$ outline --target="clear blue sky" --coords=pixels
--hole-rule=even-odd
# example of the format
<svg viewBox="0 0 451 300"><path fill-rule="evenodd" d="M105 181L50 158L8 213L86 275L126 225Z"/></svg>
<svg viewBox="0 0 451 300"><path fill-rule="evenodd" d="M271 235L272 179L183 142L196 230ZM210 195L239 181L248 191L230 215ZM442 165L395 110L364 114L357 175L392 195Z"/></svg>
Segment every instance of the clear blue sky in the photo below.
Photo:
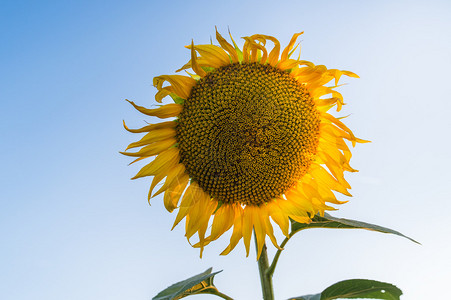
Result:
<svg viewBox="0 0 451 300"><path fill-rule="evenodd" d="M359 137L374 141L355 147L352 165L361 172L348 175L354 197L333 215L370 222L396 229L420 241L420 246L398 237L371 232L312 230L299 235L286 246L274 278L277 299L317 292L337 281L350 278L365 278L391 282L403 289L406 300L441 299L440 292L448 287L451 276L450 165L450 110L449 74L451 67L451 1L277 1L110 1L3 1L0 5L0 298L6 300L44 299L48 300L149 299L171 283L201 272L211 266L216 270L225 270L214 280L219 288L236 299L260 299L260 288L255 255L245 258L242 244L227 257L218 256L229 240L224 238L207 248L202 261L184 238L183 226L169 232L175 216L166 212L159 197L147 204L148 180L129 181L140 166L126 166L131 161L117 153L136 137L122 130L122 120L135 127L143 124L143 119L124 99L129 99L146 106L153 104L154 89L151 85L153 76L172 73L189 59L189 53L183 46L191 42L208 43L216 25L225 34L228 26L236 38L257 33L277 36L285 45L294 32L305 31L302 40L302 57L315 63L356 72L362 79L349 79L341 90L347 103L339 116L350 114L347 123ZM211 299L207 295L192 299Z"/></svg>

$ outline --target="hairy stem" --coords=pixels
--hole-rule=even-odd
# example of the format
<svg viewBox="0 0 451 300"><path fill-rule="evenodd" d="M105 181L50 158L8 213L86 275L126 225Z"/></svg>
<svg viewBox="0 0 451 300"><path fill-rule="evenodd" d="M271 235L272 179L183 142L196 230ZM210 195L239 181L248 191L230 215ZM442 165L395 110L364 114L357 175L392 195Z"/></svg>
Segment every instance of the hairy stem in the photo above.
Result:
<svg viewBox="0 0 451 300"><path fill-rule="evenodd" d="M261 282L262 291L263 297L264 300L274 300L274 296L272 280L272 275L267 272L269 267L269 263L268 258L266 245L263 245L263 247L262 251L258 260L258 265ZM254 236L256 247L256 248L258 252L258 248L255 235Z"/></svg>
<svg viewBox="0 0 451 300"><path fill-rule="evenodd" d="M269 276L272 278L273 275L278 261L281 253L282 253L283 250L278 250L277 251L270 266L267 268L266 272L267 276ZM289 240L289 239L292 236L285 238L283 242L281 243L280 248L283 249Z"/></svg>
<svg viewBox="0 0 451 300"><path fill-rule="evenodd" d="M216 288L212 288L207 291L202 293L207 293L215 295L221 297L223 299L229 300L233 300L234 299L228 296L223 293L219 292Z"/></svg>

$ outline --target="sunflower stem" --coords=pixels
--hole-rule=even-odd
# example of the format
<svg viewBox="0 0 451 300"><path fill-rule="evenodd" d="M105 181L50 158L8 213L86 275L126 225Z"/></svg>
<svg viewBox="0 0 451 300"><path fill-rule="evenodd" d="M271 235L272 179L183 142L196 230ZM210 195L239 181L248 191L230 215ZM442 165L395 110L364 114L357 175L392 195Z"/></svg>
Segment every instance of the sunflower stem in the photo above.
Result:
<svg viewBox="0 0 451 300"><path fill-rule="evenodd" d="M273 276L277 263L281 254L283 250L278 250L277 251L275 255L271 264L266 271L266 274L271 277ZM283 242L280 244L280 248L283 249L289 240L291 236L286 238L285 238Z"/></svg>
<svg viewBox="0 0 451 300"><path fill-rule="evenodd" d="M213 294L227 300L232 300L234 299L220 292L215 293L217 294Z"/></svg>
<svg viewBox="0 0 451 300"><path fill-rule="evenodd" d="M233 300L234 299L228 296L223 293L219 292L215 287L212 288L208 289L208 292L204 291L203 293L207 293L210 294L215 295L223 299L229 300Z"/></svg>
<svg viewBox="0 0 451 300"><path fill-rule="evenodd" d="M274 296L272 278L272 274L269 274L267 271L269 267L269 263L266 244L264 244L260 256L258 260L258 265L261 283L263 298L265 300L274 300ZM258 249L257 240L254 232L254 238L258 256Z"/></svg>

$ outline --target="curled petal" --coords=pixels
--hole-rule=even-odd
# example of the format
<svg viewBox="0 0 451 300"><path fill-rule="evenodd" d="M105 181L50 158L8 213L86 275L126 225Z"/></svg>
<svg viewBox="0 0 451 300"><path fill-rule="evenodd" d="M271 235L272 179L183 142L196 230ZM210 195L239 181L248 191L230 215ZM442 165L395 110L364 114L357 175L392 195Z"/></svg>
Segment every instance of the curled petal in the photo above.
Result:
<svg viewBox="0 0 451 300"><path fill-rule="evenodd" d="M231 44L227 42L217 30L217 27L216 29L216 38L219 43L223 49L224 49L229 53L232 63L236 63L239 62L238 54L237 53L235 49Z"/></svg>
<svg viewBox="0 0 451 300"><path fill-rule="evenodd" d="M197 64L197 57L194 48L193 40L192 42L191 45L191 66L194 72L200 76L201 77L205 77L207 73Z"/></svg>
<svg viewBox="0 0 451 300"><path fill-rule="evenodd" d="M288 59L288 55L290 51L295 43L298 37L299 36L303 34L305 32L301 32L299 33L295 33L292 37L289 43L286 47L282 53L280 61L282 62Z"/></svg>
<svg viewBox="0 0 451 300"><path fill-rule="evenodd" d="M227 54L223 49L217 46L213 45L194 45L194 50L196 50L206 61L219 64L221 66L223 66L229 64L230 62L229 56ZM191 49L191 46L187 46L187 48Z"/></svg>
<svg viewBox="0 0 451 300"><path fill-rule="evenodd" d="M183 106L179 104L175 104L175 103L164 105L158 108L154 109L148 109L141 106L135 105L133 101L125 100L127 101L135 107L140 112L149 116L155 116L161 118L165 118L174 117L179 115L183 108Z"/></svg>
<svg viewBox="0 0 451 300"><path fill-rule="evenodd" d="M173 128L161 128L163 129L159 129L153 130L148 133L140 140L136 142L130 144L126 149L126 151L129 149L138 147L151 144L152 143L168 139L175 137L176 133L175 129Z"/></svg>
<svg viewBox="0 0 451 300"><path fill-rule="evenodd" d="M159 90L164 89L163 85L166 80L171 84L171 92L184 99L186 99L189 97L192 87L195 85L196 81L190 77L179 75L163 75L153 78L153 85ZM155 99L161 103L161 99Z"/></svg>
<svg viewBox="0 0 451 300"><path fill-rule="evenodd" d="M177 123L172 121L170 121L159 123L148 125L139 129L131 129L126 126L125 121L123 121L123 125L126 130L132 133L136 133L149 132L153 130L165 128L175 128L175 127Z"/></svg>
<svg viewBox="0 0 451 300"><path fill-rule="evenodd" d="M278 62L280 51L280 44L278 40L274 37L266 35L256 34L258 35L252 35L251 38L255 40L261 41L265 46L266 40L270 40L274 43L274 47L273 48L270 52L268 58L268 62L271 66L275 66Z"/></svg>

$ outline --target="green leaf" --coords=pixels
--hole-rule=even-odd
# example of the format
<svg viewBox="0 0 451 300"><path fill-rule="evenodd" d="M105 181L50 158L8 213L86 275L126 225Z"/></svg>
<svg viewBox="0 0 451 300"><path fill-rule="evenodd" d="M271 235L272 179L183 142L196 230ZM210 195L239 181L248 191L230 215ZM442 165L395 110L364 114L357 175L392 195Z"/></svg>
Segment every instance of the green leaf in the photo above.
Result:
<svg viewBox="0 0 451 300"><path fill-rule="evenodd" d="M290 298L289 300L321 300L321 293L319 294L306 295L294 298Z"/></svg>
<svg viewBox="0 0 451 300"><path fill-rule="evenodd" d="M321 300L344 299L354 299L358 298L373 299L399 300L403 292L398 288L391 284L372 280L360 279L350 279L352 280L347 280L336 283L326 289L321 293L313 295L307 295L295 298L290 298L290 300Z"/></svg>
<svg viewBox="0 0 451 300"><path fill-rule="evenodd" d="M167 300L180 299L187 296L202 293L208 293L217 291L216 287L213 284L213 277L222 271L211 273L212 268L210 268L202 273L194 276L182 281L176 283L165 289L155 296L152 300Z"/></svg>
<svg viewBox="0 0 451 300"><path fill-rule="evenodd" d="M315 215L310 224L305 224L296 222L292 220L291 225L291 231L290 236L292 236L296 233L302 230L312 228L316 228L353 229L363 229L385 233L394 234L408 239L420 245L420 243L407 236L406 236L399 232L391 229L376 225L359 221L341 218L335 218L325 212L324 217Z"/></svg>

